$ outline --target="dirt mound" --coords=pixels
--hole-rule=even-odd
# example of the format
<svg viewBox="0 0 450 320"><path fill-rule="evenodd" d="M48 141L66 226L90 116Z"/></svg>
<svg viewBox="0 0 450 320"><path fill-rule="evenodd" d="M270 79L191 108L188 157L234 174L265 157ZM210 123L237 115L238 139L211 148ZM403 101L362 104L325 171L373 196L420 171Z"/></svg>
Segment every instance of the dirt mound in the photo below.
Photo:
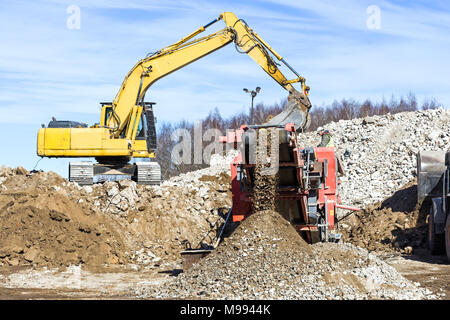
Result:
<svg viewBox="0 0 450 320"><path fill-rule="evenodd" d="M219 298L238 297L245 292L264 292L285 279L285 273L289 268L289 274L301 274L304 270L292 268L285 260L304 260L311 252L308 246L295 230L290 223L281 217L278 213L271 211L263 211L252 215L242 222L231 236L225 239L221 245L207 257L196 264L186 273L179 276L175 284L169 286L164 292L169 296ZM161 294L158 289L154 294Z"/></svg>
<svg viewBox="0 0 450 320"><path fill-rule="evenodd" d="M344 227L344 240L372 251L380 252L412 254L415 249L427 247L427 229L426 218L430 208L430 202L428 201L417 203L417 185L416 178L387 199L374 205L369 206L346 221L340 225Z"/></svg>
<svg viewBox="0 0 450 320"><path fill-rule="evenodd" d="M309 246L299 235L292 225L278 213L274 211L266 210L268 211L261 211L250 216L242 223L230 237L226 239L220 247L214 254L218 255L230 249L237 250L243 249L247 246L251 247L261 243L265 245L271 246L282 251L296 251L301 250L311 254Z"/></svg>
<svg viewBox="0 0 450 320"><path fill-rule="evenodd" d="M85 264L94 265L123 263L127 260L124 254L124 246L120 236L109 227L101 215L92 215L66 196L55 191L40 192L45 186L33 187L37 181L36 176L32 177L29 185L21 183L27 175L20 175L12 178L17 181L7 181L4 185L11 189L11 184L18 183L24 186L19 190L3 191L0 195L0 260L12 265L34 264L44 266L53 267L68 266L74 264Z"/></svg>
<svg viewBox="0 0 450 320"><path fill-rule="evenodd" d="M209 244L215 241L217 229L223 219L217 214L219 208L228 208L231 203L230 176L217 166L213 170L208 168L167 181L161 186L141 186L132 181L109 182L82 187L65 179L53 172L28 172L22 168L0 167L0 214L3 218L0 222L0 265L34 264L40 266L54 266L76 264L90 265L108 263L124 263L131 262L144 266L159 266L166 263L171 264L181 263L180 251L184 249L187 240L195 247L201 240ZM32 249L32 253L25 258L27 251Z"/></svg>
<svg viewBox="0 0 450 320"><path fill-rule="evenodd" d="M207 175L207 174L200 177L198 180L202 182L208 182L217 183L217 184L226 186L226 185L230 184L230 178L229 174L225 172L222 172L218 175L220 176L214 175Z"/></svg>
<svg viewBox="0 0 450 320"><path fill-rule="evenodd" d="M318 244L310 246L301 238L289 222L277 213L272 211L263 211L254 214L241 223L233 234L222 243L217 250L201 260L185 273L181 274L173 283L163 287L148 287L137 289L139 296L150 298L191 298L214 299L386 299L423 299L428 292L423 291L405 279L389 266L363 249L347 244Z"/></svg>

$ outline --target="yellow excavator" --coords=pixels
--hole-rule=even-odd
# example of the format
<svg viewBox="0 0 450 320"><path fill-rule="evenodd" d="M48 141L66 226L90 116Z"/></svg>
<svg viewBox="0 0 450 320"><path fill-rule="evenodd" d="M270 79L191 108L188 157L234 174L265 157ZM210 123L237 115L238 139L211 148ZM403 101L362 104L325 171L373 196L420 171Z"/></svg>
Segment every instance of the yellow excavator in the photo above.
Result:
<svg viewBox="0 0 450 320"><path fill-rule="evenodd" d="M94 164L90 161L70 162L69 167L69 180L85 186L102 180L129 178L141 184L159 184L161 179L160 167L156 161L148 161L155 158L156 142L156 133L153 109L154 103L144 102L145 94L149 87L157 80L233 42L238 52L247 54L261 66L263 70L289 92L288 103L284 111L272 118L264 126L280 126L293 122L298 132L309 126L309 110L311 106L308 96L309 88L305 83L305 78L301 77L293 68L241 19L238 19L232 12L225 12L216 19L175 43L147 56L136 64L126 76L113 102L102 103L100 123L88 127L86 124L72 121L59 121L54 118L50 123L39 130L37 141L37 155L43 157L94 157L98 163ZM223 20L227 26L223 29L204 37L194 38L219 20ZM289 81L278 68L282 63L295 74L295 78ZM301 83L300 92L293 87L292 83ZM142 158L148 160L129 163L133 158ZM275 57L280 63L276 62Z"/></svg>

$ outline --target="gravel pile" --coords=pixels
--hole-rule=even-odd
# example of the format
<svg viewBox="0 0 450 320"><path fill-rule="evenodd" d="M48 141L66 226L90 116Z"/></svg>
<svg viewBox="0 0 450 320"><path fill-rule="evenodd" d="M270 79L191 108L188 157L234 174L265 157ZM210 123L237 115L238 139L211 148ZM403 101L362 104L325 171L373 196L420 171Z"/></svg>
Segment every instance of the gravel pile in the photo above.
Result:
<svg viewBox="0 0 450 320"><path fill-rule="evenodd" d="M375 116L366 118L333 122L325 126L333 136L337 153L341 155L346 175L341 177L342 187L340 191L343 203L362 206L378 202L390 196L397 190L412 180L416 175L416 154L419 150L436 151L447 150L450 140L450 110L439 109L411 112L405 112L392 115ZM318 135L313 132L299 135L299 146L315 146L321 141ZM347 150L350 155L348 157L344 156Z"/></svg>
<svg viewBox="0 0 450 320"><path fill-rule="evenodd" d="M185 273L180 274L173 283L159 287L143 287L137 289L137 296L147 298L185 298L218 299L429 299L436 298L431 292L407 280L388 265L364 249L348 244L318 244L311 246L307 245L290 224L277 213L272 211L262 211L251 216L242 223L233 234L222 243L219 248L200 261Z"/></svg>

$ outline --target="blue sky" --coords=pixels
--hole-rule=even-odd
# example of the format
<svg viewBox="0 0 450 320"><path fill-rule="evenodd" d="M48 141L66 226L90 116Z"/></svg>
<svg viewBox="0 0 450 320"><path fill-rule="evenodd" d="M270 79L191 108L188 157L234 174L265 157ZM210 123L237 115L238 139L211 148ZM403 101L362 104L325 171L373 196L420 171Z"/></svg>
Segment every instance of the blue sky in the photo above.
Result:
<svg viewBox="0 0 450 320"><path fill-rule="evenodd" d="M147 54L177 41L199 27L216 18L221 12L231 11L244 20L293 66L307 81L311 88L312 105L323 105L344 98L381 100L414 92L420 102L433 97L446 106L450 105L449 81L450 67L450 5L448 1L380 1L350 0L344 1L292 0L238 1L204 1L100 0L96 1L58 0L39 1L1 0L0 7L0 140L2 148L0 164L16 167L20 165L31 170L39 158L36 154L36 133L42 123L47 124L53 115L56 119L82 121L91 124L99 121L99 102L113 100L126 74L135 63ZM200 119L216 106L224 117L249 107L250 98L242 91L243 87L263 87L255 102L274 103L286 98L286 92L268 76L248 56L236 53L232 44L158 81L147 91L146 100L157 102L155 111L159 122ZM66 176L68 159L43 159L38 165L37 169L52 170ZM67 29L67 9L71 4L80 7L80 29ZM367 25L368 16L367 9L371 4L380 8L381 29L370 29ZM206 31L212 32L224 27L219 22Z"/></svg>

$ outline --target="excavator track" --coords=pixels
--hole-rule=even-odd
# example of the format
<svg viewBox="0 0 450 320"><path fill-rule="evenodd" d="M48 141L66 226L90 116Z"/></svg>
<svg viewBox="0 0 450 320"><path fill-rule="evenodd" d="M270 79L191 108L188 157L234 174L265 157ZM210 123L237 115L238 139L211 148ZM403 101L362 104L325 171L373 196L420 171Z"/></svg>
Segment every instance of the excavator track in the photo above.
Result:
<svg viewBox="0 0 450 320"><path fill-rule="evenodd" d="M79 162L70 162L69 165L69 181L78 183L80 185L92 185L93 183L94 172L93 167L93 163L89 161L83 161Z"/></svg>
<svg viewBox="0 0 450 320"><path fill-rule="evenodd" d="M148 185L159 185L161 181L161 168L157 162L136 162L135 164L117 165L94 164L89 161L83 161L79 162L71 162L69 165L69 181L78 183L80 185L89 185L106 181L110 181L131 180L135 181L139 184Z"/></svg>
<svg viewBox="0 0 450 320"><path fill-rule="evenodd" d="M160 185L161 179L161 170L160 165L156 162L136 162L137 172L136 177L136 181L138 184L153 185Z"/></svg>

